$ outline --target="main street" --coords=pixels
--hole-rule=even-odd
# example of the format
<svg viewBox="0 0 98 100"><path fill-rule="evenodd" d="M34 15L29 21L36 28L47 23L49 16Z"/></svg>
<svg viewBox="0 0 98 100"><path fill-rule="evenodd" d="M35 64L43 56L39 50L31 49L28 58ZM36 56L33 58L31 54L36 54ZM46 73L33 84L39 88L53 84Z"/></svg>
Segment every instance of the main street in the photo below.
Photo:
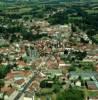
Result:
<svg viewBox="0 0 98 100"><path fill-rule="evenodd" d="M30 85L34 79L35 77L33 74L31 78L24 87L23 90L18 93L14 99L15 100L19 100L19 99L27 89Z"/></svg>

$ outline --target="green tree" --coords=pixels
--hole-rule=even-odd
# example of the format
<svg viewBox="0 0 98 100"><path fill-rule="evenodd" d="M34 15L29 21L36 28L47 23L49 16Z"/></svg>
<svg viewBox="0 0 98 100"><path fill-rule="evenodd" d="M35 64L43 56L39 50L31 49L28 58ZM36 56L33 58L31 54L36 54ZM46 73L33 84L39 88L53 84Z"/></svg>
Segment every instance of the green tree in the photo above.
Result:
<svg viewBox="0 0 98 100"><path fill-rule="evenodd" d="M83 91L71 88L69 89L59 93L57 96L57 100L84 100L84 92Z"/></svg>
<svg viewBox="0 0 98 100"><path fill-rule="evenodd" d="M1 90L1 89L4 85L4 81L2 80L0 80L0 92Z"/></svg>

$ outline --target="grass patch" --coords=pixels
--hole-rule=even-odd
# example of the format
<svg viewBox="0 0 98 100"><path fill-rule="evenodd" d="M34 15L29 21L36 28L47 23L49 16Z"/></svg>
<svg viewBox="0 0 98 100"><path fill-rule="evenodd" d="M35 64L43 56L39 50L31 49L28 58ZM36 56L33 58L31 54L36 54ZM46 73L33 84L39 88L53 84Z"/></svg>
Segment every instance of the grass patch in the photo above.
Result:
<svg viewBox="0 0 98 100"><path fill-rule="evenodd" d="M98 96L98 91L92 92L94 91L88 91L88 96L93 97Z"/></svg>

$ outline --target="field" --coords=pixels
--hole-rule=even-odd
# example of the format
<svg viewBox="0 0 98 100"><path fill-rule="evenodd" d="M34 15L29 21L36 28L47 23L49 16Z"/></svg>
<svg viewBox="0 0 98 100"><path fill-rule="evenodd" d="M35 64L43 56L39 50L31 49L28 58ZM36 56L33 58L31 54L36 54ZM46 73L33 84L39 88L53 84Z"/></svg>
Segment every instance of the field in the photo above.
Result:
<svg viewBox="0 0 98 100"><path fill-rule="evenodd" d="M13 9L7 9L3 12L6 14L20 14L24 13L29 12L33 9L29 7L28 8L26 7L22 8L18 9L20 8L16 9L18 8L15 9L11 8Z"/></svg>
<svg viewBox="0 0 98 100"><path fill-rule="evenodd" d="M98 91L88 91L88 96L93 97L94 97L98 96Z"/></svg>

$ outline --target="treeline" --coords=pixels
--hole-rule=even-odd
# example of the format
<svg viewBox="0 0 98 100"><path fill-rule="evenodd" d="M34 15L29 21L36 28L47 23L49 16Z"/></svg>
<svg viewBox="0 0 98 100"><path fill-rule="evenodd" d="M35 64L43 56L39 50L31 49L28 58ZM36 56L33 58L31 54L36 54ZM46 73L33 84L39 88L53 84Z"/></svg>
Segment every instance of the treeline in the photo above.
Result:
<svg viewBox="0 0 98 100"><path fill-rule="evenodd" d="M92 38L92 36L97 34L98 32L98 27L97 29L98 23L98 13L90 14L86 11L83 9L86 9L85 7L75 6L71 6L73 7L68 8L63 11L58 12L53 15L50 15L48 19L47 19L50 24L53 25L59 24L72 23L77 27L78 27L82 30L86 32L89 38L93 40L93 42L97 42ZM88 9L90 8L87 8L87 10Z"/></svg>
<svg viewBox="0 0 98 100"><path fill-rule="evenodd" d="M64 8L64 5L63 7L59 6L41 5L33 5L35 6L30 5L30 6L32 9L32 10L24 12L19 13L17 12L16 14L12 12L13 13L6 13L2 10L0 10L0 16L5 19L3 20L1 20L0 33L4 33L4 34L6 37L10 34L8 33L13 33L18 32L22 33L23 38L25 38L29 36L25 34L33 35L30 33L32 33L30 29L29 28L29 33L24 26L23 28L23 25L17 24L19 22L16 22L12 23L11 20L16 20L21 19L25 21L27 20L31 20L35 18L35 19L39 18L37 19L43 19L48 21L51 25L62 24L62 25L66 23L68 24L69 23L73 23L73 25L74 25L80 29L86 32L89 38L94 42L96 42L96 40L94 40L93 35L96 35L98 31L98 27L97 29L98 23L98 13L90 14L86 11L87 9L90 10L91 5L87 4L83 5L72 5ZM3 27L2 28L2 24L8 24L8 27L7 28ZM17 7L13 9L21 9L21 7L17 8ZM22 6L22 10L24 8L26 8ZM58 11L58 7L59 9L61 11ZM8 20L8 21L6 20L7 18ZM31 41L31 36L30 39ZM34 35L33 37L35 37ZM17 25L14 25L15 24ZM5 35L6 34L8 35ZM40 35L39 36L40 38Z"/></svg>
<svg viewBox="0 0 98 100"><path fill-rule="evenodd" d="M28 28L27 30L24 26L20 25L22 26L8 27L9 28L1 27L0 28L0 32L2 36L6 39L9 39L10 36L10 40L8 41L12 42L19 41L21 38L22 35L22 39L32 41L39 39L43 37L46 37L48 35L46 34L38 34L40 33L36 34L33 34L32 31L29 31L28 33ZM18 35L17 36L17 34L18 34Z"/></svg>

